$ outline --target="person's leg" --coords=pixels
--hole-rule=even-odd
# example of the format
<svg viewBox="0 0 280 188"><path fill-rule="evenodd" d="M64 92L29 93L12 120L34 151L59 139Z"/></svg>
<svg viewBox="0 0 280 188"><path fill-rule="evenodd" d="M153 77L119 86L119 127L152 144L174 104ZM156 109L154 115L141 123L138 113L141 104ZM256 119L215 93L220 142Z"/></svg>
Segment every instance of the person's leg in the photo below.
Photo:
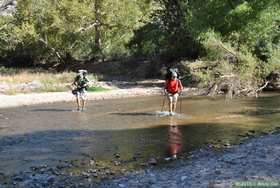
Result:
<svg viewBox="0 0 280 188"><path fill-rule="evenodd" d="M85 107L86 103L86 91L83 91L81 94L81 106L82 106L81 110L83 111Z"/></svg>
<svg viewBox="0 0 280 188"><path fill-rule="evenodd" d="M177 103L175 100L172 105L172 110L175 114L176 111L176 107Z"/></svg>
<svg viewBox="0 0 280 188"><path fill-rule="evenodd" d="M169 112L172 113L172 103L173 102L169 101Z"/></svg>
<svg viewBox="0 0 280 188"><path fill-rule="evenodd" d="M173 98L171 94L168 94L169 108L169 112L171 115L172 111L173 107L172 109L172 102L173 104L172 99Z"/></svg>
<svg viewBox="0 0 280 188"><path fill-rule="evenodd" d="M177 93L173 95L173 99L172 110L175 114L176 111L177 102L178 98L178 94Z"/></svg>
<svg viewBox="0 0 280 188"><path fill-rule="evenodd" d="M85 100L83 99L81 99L81 111L83 111L85 106Z"/></svg>
<svg viewBox="0 0 280 188"><path fill-rule="evenodd" d="M84 111L86 104L86 99L84 97L82 100L82 109L80 110Z"/></svg>
<svg viewBox="0 0 280 188"><path fill-rule="evenodd" d="M79 112L80 108L80 105L79 94L76 95L76 97L77 109Z"/></svg>

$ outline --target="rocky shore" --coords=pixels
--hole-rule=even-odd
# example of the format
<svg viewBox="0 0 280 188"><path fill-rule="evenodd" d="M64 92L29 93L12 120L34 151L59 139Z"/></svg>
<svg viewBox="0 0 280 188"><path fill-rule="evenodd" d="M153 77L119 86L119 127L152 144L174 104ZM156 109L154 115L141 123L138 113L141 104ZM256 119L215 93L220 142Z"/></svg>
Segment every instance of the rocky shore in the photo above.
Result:
<svg viewBox="0 0 280 188"><path fill-rule="evenodd" d="M280 187L280 132L268 135L257 138L253 138L241 145L237 145L219 152L215 152L210 148L204 148L191 154L188 158L177 161L167 167L155 169L149 169L135 172L123 177L105 181L98 185L97 187L111 188L140 187L149 187L153 188L160 187L170 187L174 188L179 187L193 188L191 187L204 188L213 187L220 188L243 187L272 187L276 188Z"/></svg>
<svg viewBox="0 0 280 188"><path fill-rule="evenodd" d="M145 169L132 172L125 172L117 174L109 168L103 167L93 159L89 159L84 165L89 166L78 173L71 172L67 170L76 165L74 161L65 161L56 167L50 167L46 165L42 165L9 177L5 176L4 174L0 174L0 187L13 187L32 188L45 187L49 188L66 187L81 187L87 188L91 187L112 188L128 188L132 187L147 188L169 187L176 188L183 187L190 188L194 187L201 188L222 188L245 187L271 187L276 188L280 187L280 138L279 130L278 132L250 139L240 145L231 146L221 151L216 151L210 146L200 149L167 164L163 166L157 166L157 163L151 163L147 161L147 165ZM116 155L115 161L119 160L120 156Z"/></svg>

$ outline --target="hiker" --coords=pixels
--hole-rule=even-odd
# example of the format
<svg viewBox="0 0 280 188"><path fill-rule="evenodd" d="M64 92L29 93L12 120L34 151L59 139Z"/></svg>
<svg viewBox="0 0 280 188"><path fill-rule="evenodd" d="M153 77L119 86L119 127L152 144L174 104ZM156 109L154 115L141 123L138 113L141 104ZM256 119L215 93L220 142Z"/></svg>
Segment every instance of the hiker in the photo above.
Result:
<svg viewBox="0 0 280 188"><path fill-rule="evenodd" d="M83 111L85 107L86 101L86 91L89 85L89 81L87 77L87 71L85 70L79 70L77 75L74 80L73 84L72 84L74 88L73 88L72 92L76 97L77 107L77 111Z"/></svg>
<svg viewBox="0 0 280 188"><path fill-rule="evenodd" d="M171 69L168 73L166 79L164 91L165 95L168 97L169 103L169 111L170 115L174 115L175 114L177 102L179 95L181 95L181 93L183 89L182 83L181 82L178 78L178 74L176 70Z"/></svg>

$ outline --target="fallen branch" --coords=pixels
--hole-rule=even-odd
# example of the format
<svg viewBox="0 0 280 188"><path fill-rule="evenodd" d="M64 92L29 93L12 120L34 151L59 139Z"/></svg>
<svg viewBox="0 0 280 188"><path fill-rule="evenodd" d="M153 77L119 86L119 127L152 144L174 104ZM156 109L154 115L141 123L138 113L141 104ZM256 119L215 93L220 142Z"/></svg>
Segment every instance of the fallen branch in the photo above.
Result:
<svg viewBox="0 0 280 188"><path fill-rule="evenodd" d="M269 81L266 81L264 85L256 90L256 96L258 92L260 92L265 88L266 88L269 83Z"/></svg>
<svg viewBox="0 0 280 188"><path fill-rule="evenodd" d="M269 83L269 81L266 81L264 85L256 90L256 92L260 92L261 91L265 88L266 88Z"/></svg>
<svg viewBox="0 0 280 188"><path fill-rule="evenodd" d="M237 76L233 74L229 74L231 75L224 75L219 78L233 78Z"/></svg>

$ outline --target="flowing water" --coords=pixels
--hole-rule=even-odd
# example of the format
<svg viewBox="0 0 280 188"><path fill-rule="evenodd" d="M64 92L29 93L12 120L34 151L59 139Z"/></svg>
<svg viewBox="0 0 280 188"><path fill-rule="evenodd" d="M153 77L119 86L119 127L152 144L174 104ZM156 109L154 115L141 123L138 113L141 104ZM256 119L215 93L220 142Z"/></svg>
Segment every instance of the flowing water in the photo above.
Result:
<svg viewBox="0 0 280 188"><path fill-rule="evenodd" d="M223 98L191 97L182 98L181 113L171 117L165 116L165 112L160 112L164 101L162 97L152 97L97 101L90 101L85 112L74 112L75 104L67 103L61 103L4 109L0 109L0 173L11 174L25 170L33 166L44 164L55 165L64 160L77 160L87 157L93 157L97 160L110 163L116 154L124 161L134 167L148 160L152 157L163 159L172 155L187 155L189 152L209 144L216 145L226 145L240 142L246 134L254 132L256 133L266 131L280 126L280 94L265 94L258 98L250 98L227 100ZM179 100L177 111L180 111L180 102ZM168 110L166 103L164 111ZM140 160L134 160L136 155Z"/></svg>

